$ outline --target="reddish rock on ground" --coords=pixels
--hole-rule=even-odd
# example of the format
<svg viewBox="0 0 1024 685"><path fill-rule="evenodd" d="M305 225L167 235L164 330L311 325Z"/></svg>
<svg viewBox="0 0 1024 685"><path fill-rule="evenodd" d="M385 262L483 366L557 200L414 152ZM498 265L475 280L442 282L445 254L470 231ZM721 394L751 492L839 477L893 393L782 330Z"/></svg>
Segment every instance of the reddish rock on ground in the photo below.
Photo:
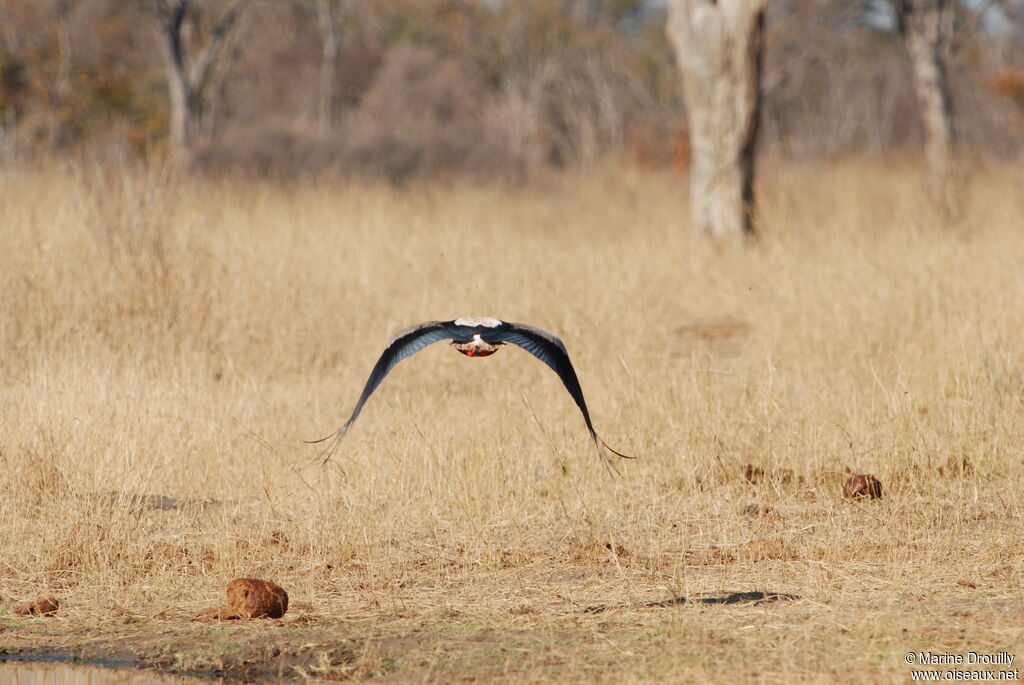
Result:
<svg viewBox="0 0 1024 685"><path fill-rule="evenodd" d="M59 607L58 601L52 597L41 597L34 600L17 604L12 607L13 613L17 615L43 615L52 613L57 611Z"/></svg>
<svg viewBox="0 0 1024 685"><path fill-rule="evenodd" d="M875 476L868 474L862 474L853 476L846 481L843 488L843 495L847 498L854 498L867 497L871 499L877 499L882 497L882 486L879 480Z"/></svg>
<svg viewBox="0 0 1024 685"><path fill-rule="evenodd" d="M288 602L288 596L285 590L272 582L257 579L245 578L240 578L231 581L227 587L228 606L249 618L267 617L272 618L281 618L287 610Z"/></svg>
<svg viewBox="0 0 1024 685"><path fill-rule="evenodd" d="M258 618L281 618L288 608L288 595L284 589L270 581L248 578L239 578L231 581L227 587L228 606L211 608L202 611L196 616L196 620L228 620Z"/></svg>

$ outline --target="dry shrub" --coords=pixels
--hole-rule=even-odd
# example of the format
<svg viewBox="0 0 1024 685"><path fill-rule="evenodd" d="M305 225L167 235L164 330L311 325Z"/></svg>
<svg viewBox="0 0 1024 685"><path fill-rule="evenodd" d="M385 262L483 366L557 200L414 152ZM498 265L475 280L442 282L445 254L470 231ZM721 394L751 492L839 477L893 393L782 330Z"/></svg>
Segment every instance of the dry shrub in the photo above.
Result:
<svg viewBox="0 0 1024 685"><path fill-rule="evenodd" d="M636 121L644 119L652 104L625 67L627 55L611 50L594 50L556 61L556 68L552 69L544 100L546 125L550 144L550 160L558 166L593 163L608 151L621 149L626 141L627 132L634 127Z"/></svg>
<svg viewBox="0 0 1024 685"><path fill-rule="evenodd" d="M403 46L388 53L374 81L346 126L343 166L360 173L400 182L414 176L459 170L465 172L496 171L509 164L508 152L500 146L500 135L491 127L485 114L494 101L481 76L464 63L437 55L424 48Z"/></svg>
<svg viewBox="0 0 1024 685"><path fill-rule="evenodd" d="M233 173L250 174L263 178L279 180L291 180L329 172L335 169L344 152L344 143L339 134L320 136L307 127L271 120L261 120L232 127L197 149L193 158L193 165L209 176L228 175Z"/></svg>
<svg viewBox="0 0 1024 685"><path fill-rule="evenodd" d="M428 48L405 45L389 50L368 86L333 132L322 136L304 125L271 119L234 127L202 147L195 156L196 164L209 174L241 170L265 177L288 179L326 174L355 175L401 183L414 177L443 175L504 176L520 172L524 165L520 157L530 150L516 148L513 133L518 123L471 63L437 55Z"/></svg>

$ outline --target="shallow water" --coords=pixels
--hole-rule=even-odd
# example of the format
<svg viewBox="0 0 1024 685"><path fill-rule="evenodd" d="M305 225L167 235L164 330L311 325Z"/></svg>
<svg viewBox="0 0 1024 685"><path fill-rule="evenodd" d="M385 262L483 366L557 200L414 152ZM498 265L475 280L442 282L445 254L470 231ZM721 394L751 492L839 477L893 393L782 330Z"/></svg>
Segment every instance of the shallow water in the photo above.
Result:
<svg viewBox="0 0 1024 685"><path fill-rule="evenodd" d="M220 678L180 676L144 670L125 665L111 664L107 667L89 664L27 661L9 661L0 661L0 685L216 685L222 682Z"/></svg>

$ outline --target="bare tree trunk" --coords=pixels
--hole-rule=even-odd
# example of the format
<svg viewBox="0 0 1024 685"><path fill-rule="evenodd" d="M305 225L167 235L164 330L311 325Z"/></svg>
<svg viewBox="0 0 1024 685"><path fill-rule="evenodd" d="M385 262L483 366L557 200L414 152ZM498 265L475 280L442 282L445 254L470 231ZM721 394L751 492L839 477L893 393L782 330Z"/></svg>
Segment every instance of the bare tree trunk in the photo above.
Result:
<svg viewBox="0 0 1024 685"><path fill-rule="evenodd" d="M180 161L185 162L192 147L192 131L194 127L193 121L197 116L192 87L190 87L182 44L181 28L189 6L189 0L181 0L168 8L163 18L162 25L167 58L166 62L168 93L170 109L170 137L172 154Z"/></svg>
<svg viewBox="0 0 1024 685"><path fill-rule="evenodd" d="M58 55L57 70L54 81L54 90L55 106L51 109L49 143L52 149L64 145L64 123L58 113L63 109L63 105L71 89L72 63L72 43L69 15L72 9L70 0L60 0L55 6Z"/></svg>
<svg viewBox="0 0 1024 685"><path fill-rule="evenodd" d="M323 39L319 90L318 123L318 132L322 137L330 131L333 117L334 91L335 79L340 40L338 24L332 8L332 0L318 0L317 13Z"/></svg>
<svg viewBox="0 0 1024 685"><path fill-rule="evenodd" d="M897 0L895 6L900 32L912 64L915 88L921 111L925 132L925 157L929 170L935 179L946 179L950 176L955 135L953 120L953 110L946 65L953 24L953 9L950 0Z"/></svg>
<svg viewBox="0 0 1024 685"><path fill-rule="evenodd" d="M687 109L692 151L690 186L694 226L698 233L718 239L729 239L754 235L754 156L761 100L759 86L762 61L765 0L669 0L667 34L674 48Z"/></svg>
<svg viewBox="0 0 1024 685"><path fill-rule="evenodd" d="M209 38L206 43L190 61L187 55L183 41L183 26L189 15L192 0L152 0L151 8L161 31L165 46L168 92L170 107L170 136L173 158L180 163L186 163L190 160L206 89L215 65L220 55L227 37L244 6L240 0L233 2L222 16L211 28Z"/></svg>

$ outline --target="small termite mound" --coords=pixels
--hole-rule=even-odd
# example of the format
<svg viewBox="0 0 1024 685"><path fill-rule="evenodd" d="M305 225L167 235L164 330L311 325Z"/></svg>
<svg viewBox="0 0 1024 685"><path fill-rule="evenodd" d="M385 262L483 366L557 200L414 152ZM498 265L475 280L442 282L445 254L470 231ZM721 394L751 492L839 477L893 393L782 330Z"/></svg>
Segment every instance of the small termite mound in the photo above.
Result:
<svg viewBox="0 0 1024 685"><path fill-rule="evenodd" d="M281 618L286 612L288 605L288 596L285 590L273 582L250 578L237 578L228 583L226 591L228 602L226 606L209 608L198 613L195 620L229 620L263 618Z"/></svg>

